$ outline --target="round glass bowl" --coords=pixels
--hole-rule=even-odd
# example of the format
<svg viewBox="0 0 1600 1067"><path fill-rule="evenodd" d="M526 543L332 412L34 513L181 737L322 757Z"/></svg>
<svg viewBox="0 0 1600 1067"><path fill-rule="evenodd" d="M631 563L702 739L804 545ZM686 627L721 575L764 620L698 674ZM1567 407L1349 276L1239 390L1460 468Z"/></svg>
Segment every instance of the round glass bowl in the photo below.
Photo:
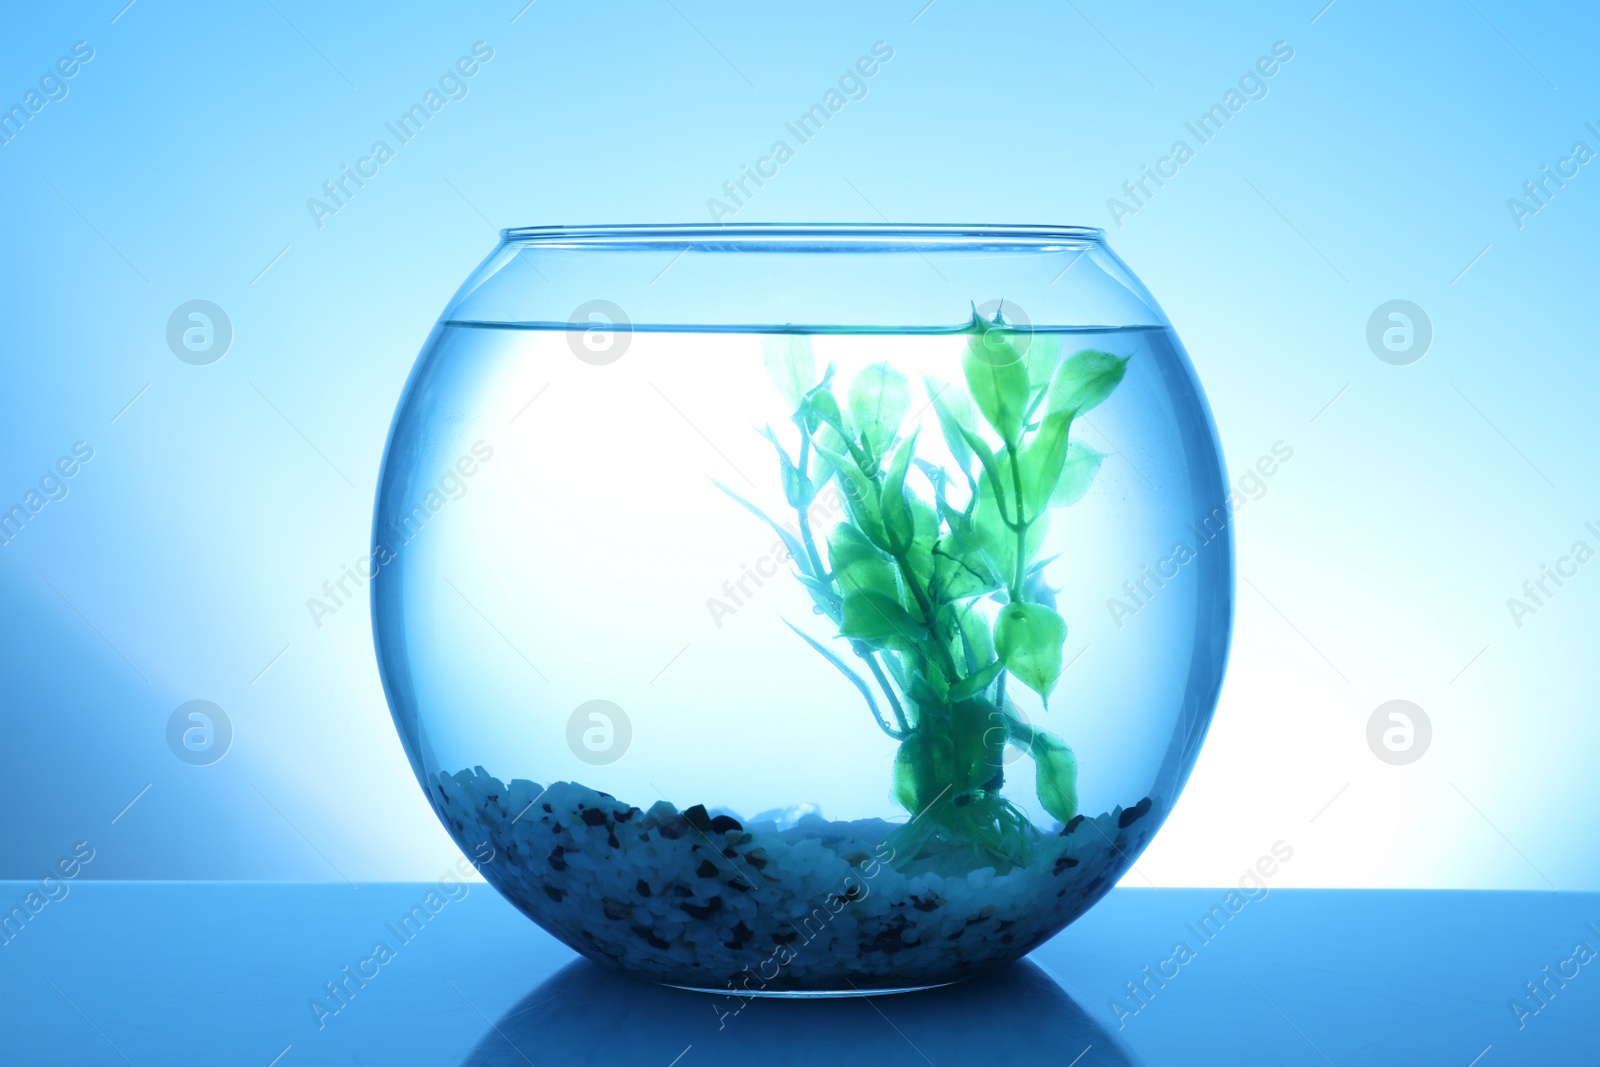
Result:
<svg viewBox="0 0 1600 1067"><path fill-rule="evenodd" d="M577 952L657 982L729 993L845 994L936 986L1019 957L1084 912L1127 870L1170 810L1192 767L1218 697L1231 627L1233 564L1226 481L1207 405L1182 347L1155 302L1093 229L1038 227L554 227L510 231L446 309L417 362L395 416L377 496L372 592L378 660L394 718L418 779L446 828L502 895Z"/></svg>

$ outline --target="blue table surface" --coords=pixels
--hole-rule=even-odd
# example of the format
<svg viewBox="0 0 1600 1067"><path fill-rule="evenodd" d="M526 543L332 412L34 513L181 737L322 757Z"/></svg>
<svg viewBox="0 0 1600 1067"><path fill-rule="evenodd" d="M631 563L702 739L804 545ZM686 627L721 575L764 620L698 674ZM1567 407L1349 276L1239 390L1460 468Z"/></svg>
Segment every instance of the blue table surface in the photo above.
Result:
<svg viewBox="0 0 1600 1067"><path fill-rule="evenodd" d="M230 1065L296 1067L314 1064L633 1065L688 1067L709 1064L1012 1064L1436 1064L1463 1067L1600 1062L1600 894L1389 891L1276 890L1200 930L1200 920L1227 897L1224 889L1120 889L1023 963L979 980L925 993L826 1001L737 1000L653 987L580 960L480 883L428 901L429 884L76 883L20 926L14 917L0 944L0 1063L7 1065ZM0 881L0 908L22 905L33 884ZM429 918L397 937L400 916L431 903ZM329 982L344 985L341 1000L326 999Z"/></svg>

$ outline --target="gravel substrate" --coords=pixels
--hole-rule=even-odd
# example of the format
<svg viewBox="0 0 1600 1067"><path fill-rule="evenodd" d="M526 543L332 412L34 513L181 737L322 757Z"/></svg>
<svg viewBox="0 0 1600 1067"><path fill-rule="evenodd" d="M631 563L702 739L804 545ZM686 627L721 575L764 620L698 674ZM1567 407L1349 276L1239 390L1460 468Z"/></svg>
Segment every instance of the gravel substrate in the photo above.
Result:
<svg viewBox="0 0 1600 1067"><path fill-rule="evenodd" d="M547 789L523 779L505 784L480 768L432 777L433 800L442 818L468 853L487 840L495 854L481 869L488 881L539 924L583 954L653 980L706 989L769 992L900 988L944 982L1020 956L1090 907L1128 867L1160 820L1151 817L1152 799L1091 818L1080 816L1042 836L1031 863L1000 873L988 866L954 875L930 870L908 874L892 866L893 850L885 840L897 825L881 819L833 822L811 813L790 824L763 817L749 822L696 805L682 811L663 801L645 811L575 782L556 782Z"/></svg>

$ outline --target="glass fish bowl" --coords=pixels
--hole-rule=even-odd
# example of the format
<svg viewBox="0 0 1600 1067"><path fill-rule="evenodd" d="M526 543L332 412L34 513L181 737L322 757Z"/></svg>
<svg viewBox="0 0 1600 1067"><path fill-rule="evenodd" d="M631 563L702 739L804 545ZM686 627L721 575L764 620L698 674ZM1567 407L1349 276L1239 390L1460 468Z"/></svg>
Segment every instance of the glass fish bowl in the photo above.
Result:
<svg viewBox="0 0 1600 1067"><path fill-rule="evenodd" d="M575 952L654 982L730 995L852 995L945 985L1021 957L1091 907L1130 867L1171 810L1194 764L1218 697L1232 625L1233 555L1228 486L1209 409L1182 345L1155 301L1094 228L1034 226L668 226L511 229L445 309L414 366L394 418L377 493L372 598L377 658L393 717L419 783L447 831L506 899Z"/></svg>

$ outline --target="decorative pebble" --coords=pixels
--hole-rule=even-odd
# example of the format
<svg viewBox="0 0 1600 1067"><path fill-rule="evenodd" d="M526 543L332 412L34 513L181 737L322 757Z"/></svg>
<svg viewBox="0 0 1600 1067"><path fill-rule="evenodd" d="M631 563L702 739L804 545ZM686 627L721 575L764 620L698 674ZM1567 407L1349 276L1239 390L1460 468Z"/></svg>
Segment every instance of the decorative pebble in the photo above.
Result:
<svg viewBox="0 0 1600 1067"><path fill-rule="evenodd" d="M1138 802L1133 808L1124 810L1118 820L1118 829L1124 829L1132 825L1135 821L1148 813L1152 806L1152 799L1147 796Z"/></svg>
<svg viewBox="0 0 1600 1067"><path fill-rule="evenodd" d="M829 822L808 805L749 821L694 805L682 811L662 800L643 811L576 783L557 782L544 792L538 817L524 809L541 788L520 778L506 785L480 768L432 778L441 816L468 850L487 839L495 855L483 868L489 881L539 923L583 953L657 980L704 988L742 987L759 970L768 989L841 989L853 984L915 984L924 976L949 976L1018 957L1088 908L1132 863L1158 820L1146 818L1158 804L1151 798L1095 816L1078 815L1056 833L1043 829L1032 863L1001 872L988 865L973 870L954 855L942 865L919 862L909 872L882 858L885 840L897 825L880 819Z"/></svg>

